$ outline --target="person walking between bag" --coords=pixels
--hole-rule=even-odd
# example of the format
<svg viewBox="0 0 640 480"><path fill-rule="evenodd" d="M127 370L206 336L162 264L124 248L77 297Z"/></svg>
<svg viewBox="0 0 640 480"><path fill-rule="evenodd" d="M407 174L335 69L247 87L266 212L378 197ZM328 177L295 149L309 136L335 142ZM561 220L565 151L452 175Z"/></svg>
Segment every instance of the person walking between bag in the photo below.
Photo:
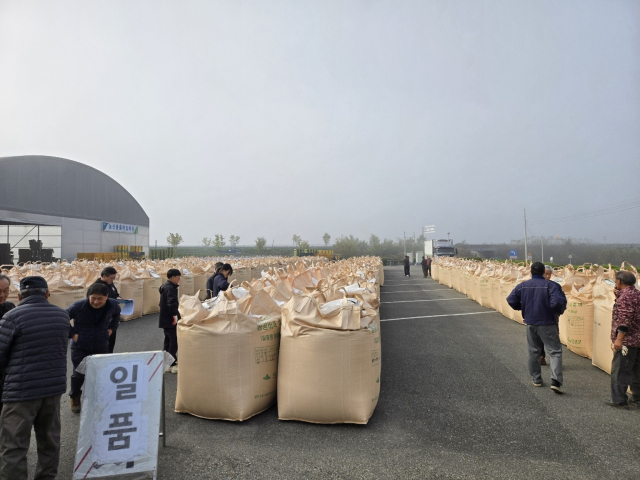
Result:
<svg viewBox="0 0 640 480"><path fill-rule="evenodd" d="M120 295L114 283L117 273L116 269L112 267L105 267L101 273L101 277L93 283L100 283L106 285L109 289L109 298L116 300L120 299ZM113 353L115 348L116 336L117 331L113 331L109 338L109 344L108 353Z"/></svg>
<svg viewBox="0 0 640 480"><path fill-rule="evenodd" d="M80 373L76 369L83 359L91 355L109 353L109 338L116 332L120 322L121 309L117 301L109 297L109 287L97 282L89 286L87 298L76 302L66 309L73 324L68 335L72 340L70 349L73 371L71 378L70 399L70 408L73 413L81 413L81 396L85 375Z"/></svg>
<svg viewBox="0 0 640 480"><path fill-rule="evenodd" d="M60 450L60 400L66 389L68 334L70 326L68 312L48 302L49 292L46 280L41 277L29 276L20 280L19 304L0 319L0 369L5 371L3 407L0 417L0 480L27 480L27 456L33 427L37 445L37 463L34 479L54 479L57 475Z"/></svg>
<svg viewBox="0 0 640 480"><path fill-rule="evenodd" d="M640 406L640 292L636 287L636 278L633 273L626 271L620 271L616 273L615 280L616 285L614 293L616 298L613 309L611 338L614 355L612 362L611 383L611 401L606 402L609 406L625 408L629 406ZM627 398L627 390L630 386L631 398Z"/></svg>
<svg viewBox="0 0 640 480"><path fill-rule="evenodd" d="M410 260L408 255L405 255L404 262L403 260L404 268L404 275L406 276L410 276Z"/></svg>
<svg viewBox="0 0 640 480"><path fill-rule="evenodd" d="M528 368L533 380L533 385L539 388L543 385L540 360L544 347L549 351L551 375L551 389L556 393L561 394L563 382L562 359L562 347L559 337L559 331L557 325L558 317L565 311L567 303L566 298L561 293L559 284L544 279L545 266L540 262L536 262L531 265L532 278L517 285L507 298L507 302L515 310L521 310L527 330L528 355Z"/></svg>
<svg viewBox="0 0 640 480"><path fill-rule="evenodd" d="M214 280L216 276L220 271L224 264L221 262L217 262L214 266L214 273L207 279L206 286L206 292L207 294L206 299L208 299L213 298L213 297L212 293L214 289Z"/></svg>
<svg viewBox="0 0 640 480"><path fill-rule="evenodd" d="M160 306L159 321L159 328L163 328L164 334L164 351L168 352L174 357L174 361L168 370L172 373L177 373L177 353L178 349L177 336L177 323L180 318L178 294L178 288L181 277L181 272L177 269L169 269L167 273L168 281L159 288L161 296L159 306Z"/></svg>
<svg viewBox="0 0 640 480"><path fill-rule="evenodd" d="M545 265L545 271L543 275L545 279L550 281L554 271L553 267L549 266L550 265ZM540 361L541 365L547 365L544 344L540 343L541 353L541 357ZM566 301L566 297L561 287L559 291ZM557 321L556 325L558 326L559 324Z"/></svg>

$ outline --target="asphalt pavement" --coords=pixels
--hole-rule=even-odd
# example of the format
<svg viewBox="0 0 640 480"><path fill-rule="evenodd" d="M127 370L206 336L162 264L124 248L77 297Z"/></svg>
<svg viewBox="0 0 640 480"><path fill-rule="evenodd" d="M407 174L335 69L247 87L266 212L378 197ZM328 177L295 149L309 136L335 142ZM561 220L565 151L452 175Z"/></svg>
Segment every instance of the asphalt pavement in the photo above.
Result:
<svg viewBox="0 0 640 480"><path fill-rule="evenodd" d="M401 267L387 267L381 295L382 377L378 407L367 425L318 425L277 420L277 406L244 422L211 421L173 412L177 375L166 374L167 447L159 450L159 479L261 478L285 479L316 478L354 479L407 478L503 478L507 479L576 478L587 479L640 478L640 410L617 410L603 404L608 397L610 377L586 359L564 350L565 395L555 395L549 388L549 367L543 367L544 388L534 388L527 372L525 327L422 275L419 267L412 267L413 277L404 277ZM163 334L157 326L157 314L123 323L118 331L117 352L161 350ZM62 443L59 479L72 478L79 416L71 413L67 396L62 397ZM29 459L31 475L35 467L35 443L33 438Z"/></svg>

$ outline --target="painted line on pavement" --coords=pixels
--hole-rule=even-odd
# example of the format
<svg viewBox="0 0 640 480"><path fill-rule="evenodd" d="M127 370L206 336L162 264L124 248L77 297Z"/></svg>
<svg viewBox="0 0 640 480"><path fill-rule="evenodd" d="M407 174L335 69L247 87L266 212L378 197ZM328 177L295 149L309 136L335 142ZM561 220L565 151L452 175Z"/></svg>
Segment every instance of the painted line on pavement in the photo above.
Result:
<svg viewBox="0 0 640 480"><path fill-rule="evenodd" d="M436 299L429 299L413 300L401 301L397 301L379 302L382 304L409 303L416 302L425 302L444 301L465 300L469 300L469 298L467 297L462 297L460 298L454 298L448 299L450 298Z"/></svg>
<svg viewBox="0 0 640 480"><path fill-rule="evenodd" d="M492 311L473 312L469 313L448 314L436 315L425 316L407 317L399 318L385 319L381 319L380 322L389 321L409 320L412 319L422 319L429 318L444 317L461 316L474 315L494 313L498 313L492 310Z"/></svg>

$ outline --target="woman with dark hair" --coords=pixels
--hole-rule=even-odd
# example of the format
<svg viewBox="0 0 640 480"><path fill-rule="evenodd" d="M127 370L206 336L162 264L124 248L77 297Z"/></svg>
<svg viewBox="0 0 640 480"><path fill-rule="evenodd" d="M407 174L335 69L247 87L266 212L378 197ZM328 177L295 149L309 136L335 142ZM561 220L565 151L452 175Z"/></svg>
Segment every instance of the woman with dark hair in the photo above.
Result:
<svg viewBox="0 0 640 480"><path fill-rule="evenodd" d="M214 280L215 278L219 273L224 264L221 262L217 262L214 267L214 274L207 279L206 286L207 294L206 299L208 299L213 298L213 297L212 293L214 289Z"/></svg>
<svg viewBox="0 0 640 480"><path fill-rule="evenodd" d="M212 297L216 297L220 291L225 291L229 288L230 284L227 279L233 274L233 270L231 264L225 263L221 268L218 274L214 277L213 284Z"/></svg>

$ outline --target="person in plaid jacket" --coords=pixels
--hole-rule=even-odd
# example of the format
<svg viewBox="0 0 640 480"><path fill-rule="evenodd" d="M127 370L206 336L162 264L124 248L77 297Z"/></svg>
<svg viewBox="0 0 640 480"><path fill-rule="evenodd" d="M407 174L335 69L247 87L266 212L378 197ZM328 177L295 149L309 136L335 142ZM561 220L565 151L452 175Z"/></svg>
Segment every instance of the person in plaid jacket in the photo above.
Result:
<svg viewBox="0 0 640 480"><path fill-rule="evenodd" d="M616 300L613 308L611 337L614 356L612 363L611 384L611 401L605 402L612 407L627 408L631 406L639 407L640 397L640 291L635 287L636 277L633 273L626 271L621 271L616 274L616 288L615 292ZM627 390L630 386L631 398L627 398Z"/></svg>

